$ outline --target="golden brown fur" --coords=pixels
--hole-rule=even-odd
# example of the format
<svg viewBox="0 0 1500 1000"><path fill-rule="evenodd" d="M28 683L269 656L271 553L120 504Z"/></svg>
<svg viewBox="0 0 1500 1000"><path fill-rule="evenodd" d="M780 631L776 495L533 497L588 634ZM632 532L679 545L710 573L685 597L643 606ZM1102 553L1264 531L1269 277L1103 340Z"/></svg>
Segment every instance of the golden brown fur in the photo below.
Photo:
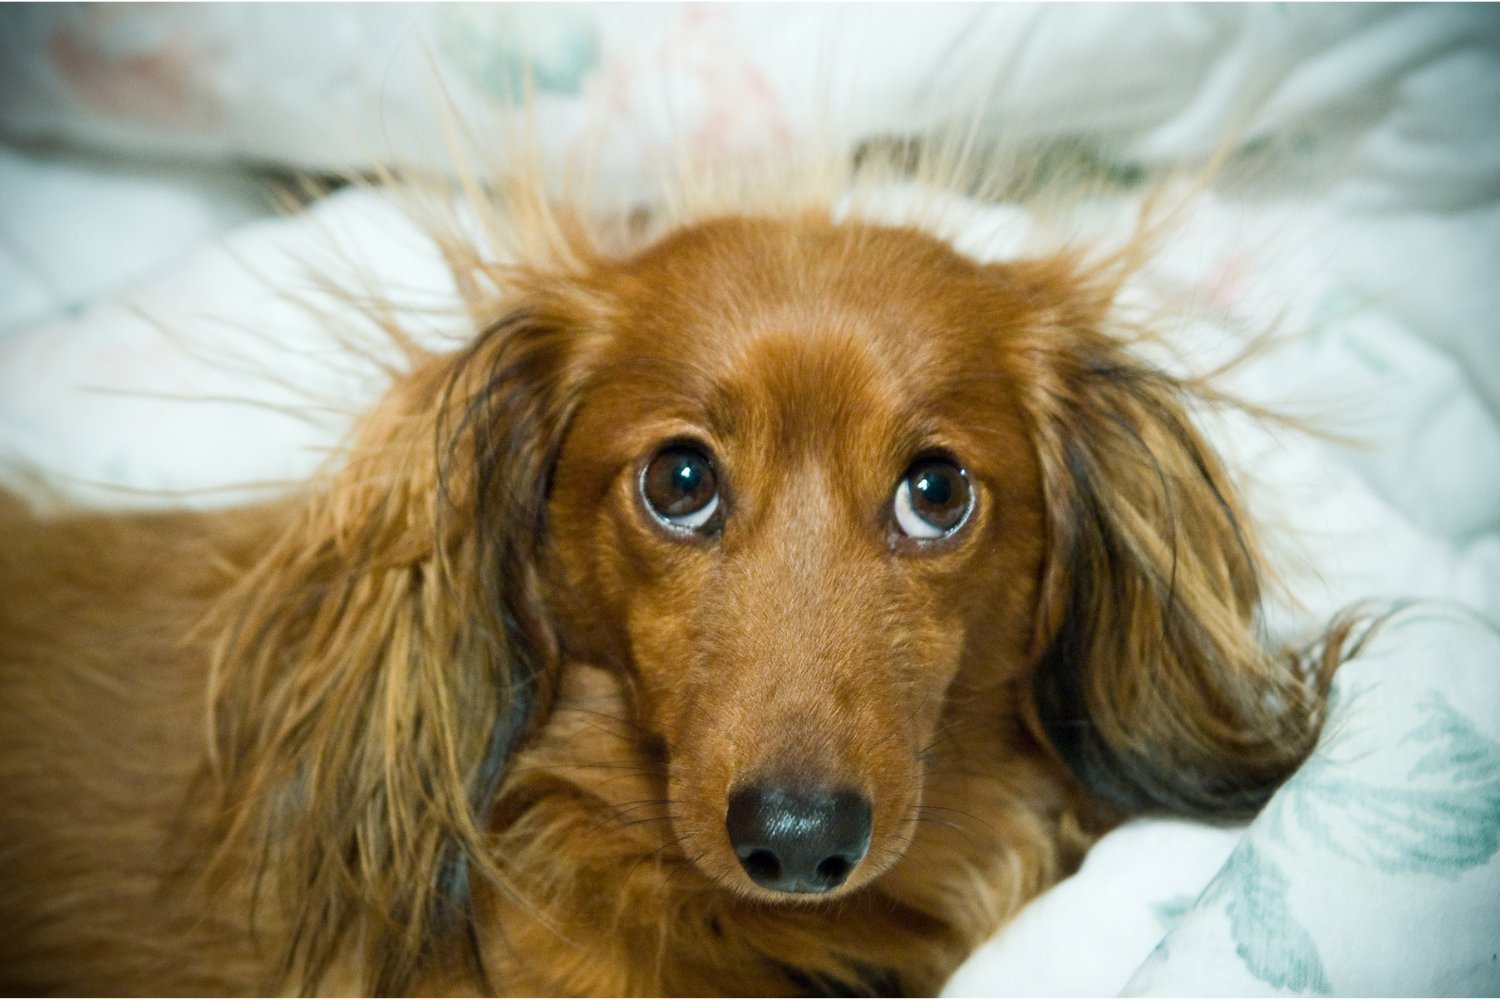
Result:
<svg viewBox="0 0 1500 1000"><path fill-rule="evenodd" d="M328 476L275 503L212 514L35 516L10 499L0 509L0 980L22 991L157 993L357 990L542 994L932 992L977 943L1076 864L1091 838L1122 816L1147 810L1230 817L1252 813L1311 749L1340 635L1317 665L1259 646L1253 627L1261 570L1250 523L1187 409L1213 392L1140 361L1112 309L1129 262L1062 254L1010 264L978 264L921 231L805 212L709 217L624 251L562 233L569 254L512 269L472 266L460 276L481 329L455 354L417 353ZM724 832L729 790L772 775L807 786L860 788L873 803L873 843L842 888L818 898L778 896L747 879ZM665 443L689 440L710 449L724 477L725 516L713 535L671 536L641 508L639 466ZM977 495L963 530L924 548L892 531L891 492L915 457L936 448L960 461Z"/></svg>

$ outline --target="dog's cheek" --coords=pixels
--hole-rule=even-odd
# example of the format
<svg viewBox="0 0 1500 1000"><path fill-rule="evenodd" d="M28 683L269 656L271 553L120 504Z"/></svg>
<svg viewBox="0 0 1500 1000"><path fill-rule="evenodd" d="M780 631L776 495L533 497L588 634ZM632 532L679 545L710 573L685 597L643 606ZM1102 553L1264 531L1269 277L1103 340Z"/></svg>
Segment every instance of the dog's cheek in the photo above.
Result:
<svg viewBox="0 0 1500 1000"><path fill-rule="evenodd" d="M616 501L610 490L577 475L568 476L559 471L549 505L549 570L554 583L551 601L565 645L565 656L620 670L629 665L629 641L623 627L640 572L640 556L632 552Z"/></svg>
<svg viewBox="0 0 1500 1000"><path fill-rule="evenodd" d="M639 711L645 724L671 748L680 736L694 678L701 672L701 630L698 619L703 587L701 570L690 563L677 566L659 579L640 581L624 607L624 631L628 638L630 665L639 689Z"/></svg>
<svg viewBox="0 0 1500 1000"><path fill-rule="evenodd" d="M1015 473L989 491L991 506L984 533L961 567L932 582L931 589L940 607L951 610L965 636L964 661L977 665L984 676L969 680L1013 680L1027 669L1033 654L1042 589L1047 540L1040 486L1033 468L1017 460Z"/></svg>

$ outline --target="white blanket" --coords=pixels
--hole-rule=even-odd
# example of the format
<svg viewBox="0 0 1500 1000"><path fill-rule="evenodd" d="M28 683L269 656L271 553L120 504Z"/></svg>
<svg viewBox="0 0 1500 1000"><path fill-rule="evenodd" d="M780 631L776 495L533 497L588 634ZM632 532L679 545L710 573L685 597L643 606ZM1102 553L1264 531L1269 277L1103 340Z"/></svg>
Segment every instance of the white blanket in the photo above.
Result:
<svg viewBox="0 0 1500 1000"><path fill-rule="evenodd" d="M311 470L380 378L342 362L322 319L285 302L287 288L318 298L298 260L339 245L436 337L461 327L424 308L452 297L431 249L378 193L346 190L287 218L272 214L246 161L325 169L435 156L444 146L431 71L462 117L476 122L508 106L524 68L535 72L543 146L560 164L601 128L613 130L602 172L631 197L650 197L663 152L687 143L704 158L745 156L839 136L904 135L978 113L982 131L1069 158L1130 197L1133 177L1164 165L1195 165L1229 140L1253 174L1231 169L1137 286L1142 297L1191 303L1174 333L1192 350L1279 328L1285 339L1234 376L1240 393L1356 439L1340 444L1225 417L1212 426L1268 530L1291 593L1267 610L1274 635L1296 636L1358 599L1429 599L1401 614L1339 678L1334 716L1320 751L1246 830L1158 820L1132 823L1101 841L1078 874L1042 897L956 974L949 993L1500 993L1500 336L1500 17L1481 7L891 7L4 8L0 24L0 222L0 454L14 471L34 466L81 499L111 504L220 503ZM968 241L981 253L999 208L974 207ZM358 324L345 307L323 300L333 319ZM308 387L332 405L308 411Z"/></svg>

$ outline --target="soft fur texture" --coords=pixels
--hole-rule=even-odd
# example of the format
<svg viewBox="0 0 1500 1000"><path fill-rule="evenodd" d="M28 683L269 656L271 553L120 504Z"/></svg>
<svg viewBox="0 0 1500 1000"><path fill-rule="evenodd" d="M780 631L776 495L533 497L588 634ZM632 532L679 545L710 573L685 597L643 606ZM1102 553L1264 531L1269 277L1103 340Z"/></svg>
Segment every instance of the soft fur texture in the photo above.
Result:
<svg viewBox="0 0 1500 1000"><path fill-rule="evenodd" d="M1342 629L1312 658L1261 648L1254 624L1263 566L1236 491L1187 414L1214 392L1143 361L1113 306L1134 257L1067 254L981 265L921 229L844 218L824 207L700 215L646 236L621 226L601 235L524 197L507 208L541 247L504 268L454 236L443 239L479 332L462 351L411 356L331 472L282 500L220 513L34 515L16 499L0 505L0 979L25 992L477 991L535 994L928 992L1026 901L1073 870L1092 838L1123 816L1145 810L1232 817L1253 813L1312 748ZM791 898L756 887L741 868L724 829L729 791L767 776L862 791L873 802L874 841L843 887L825 896ZM640 500L640 469L665 443L695 441L717 464L724 508L719 530L689 537L662 529ZM936 451L956 459L976 492L971 519L950 537L922 546L892 530L892 494L913 459Z"/></svg>

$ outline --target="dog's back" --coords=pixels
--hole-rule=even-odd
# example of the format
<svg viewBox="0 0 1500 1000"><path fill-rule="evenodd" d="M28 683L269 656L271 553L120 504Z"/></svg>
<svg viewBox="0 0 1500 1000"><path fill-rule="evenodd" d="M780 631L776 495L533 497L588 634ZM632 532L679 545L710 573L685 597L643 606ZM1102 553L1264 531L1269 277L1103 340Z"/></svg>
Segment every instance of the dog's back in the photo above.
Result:
<svg viewBox="0 0 1500 1000"><path fill-rule="evenodd" d="M249 521L194 513L36 517L16 498L0 493L0 862L0 987L8 992L205 993L243 991L264 973L223 942L243 939L244 930L191 901L202 889L202 823L186 793L204 766L206 649L191 633L213 595L224 586ZM182 954L217 939L222 964L183 963Z"/></svg>

